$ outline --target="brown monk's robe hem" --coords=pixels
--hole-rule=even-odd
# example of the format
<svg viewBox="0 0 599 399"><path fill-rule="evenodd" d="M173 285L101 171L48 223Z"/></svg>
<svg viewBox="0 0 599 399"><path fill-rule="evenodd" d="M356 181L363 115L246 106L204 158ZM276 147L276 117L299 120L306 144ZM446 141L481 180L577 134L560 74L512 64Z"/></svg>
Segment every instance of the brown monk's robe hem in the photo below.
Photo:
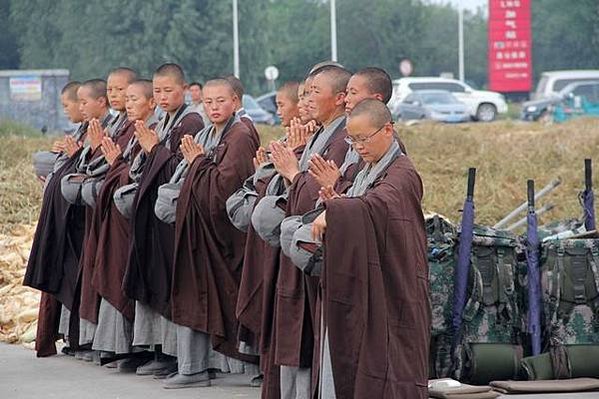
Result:
<svg viewBox="0 0 599 399"><path fill-rule="evenodd" d="M172 129L170 139L170 150L163 145L156 145L148 155L134 203L134 214L131 220L131 233L129 254L122 287L126 296L150 306L154 310L170 320L170 297L175 230L173 225L166 224L156 217L154 211L158 188L169 181L177 166L182 159L179 149L181 138L186 134L193 135L202 130L204 126L201 116L196 113L191 113L184 116L179 124Z"/></svg>
<svg viewBox="0 0 599 399"><path fill-rule="evenodd" d="M134 317L135 302L126 296L122 290L122 284L128 260L130 241L130 223L118 210L113 200L114 192L119 188L130 183L129 171L130 163L141 150L140 146L136 143L127 161L121 157L111 166L99 194L93 221L97 226L98 236L94 271L92 279L92 285L98 293L128 319L132 322ZM133 131L136 125L132 124Z"/></svg>
<svg viewBox="0 0 599 399"><path fill-rule="evenodd" d="M323 319L328 332L335 391L338 398L362 398L409 399L427 398L428 356L431 317L428 296L428 268L426 254L426 238L421 207L422 183L411 162L406 156L399 156L363 197L334 199L326 202L327 229L324 239L325 255L318 309L322 309ZM318 387L319 363L317 354L313 368L313 388ZM317 325L320 332L320 320Z"/></svg>
<svg viewBox="0 0 599 399"><path fill-rule="evenodd" d="M76 165L82 150L80 149L55 172L44 190L42 206L28 262L23 284L43 291L38 316L38 326L36 336L36 350L38 358L56 354L55 342L57 338L61 303L77 316L78 312L79 294L78 277L84 225L84 207L70 204L63 198L61 190L61 180L65 175L76 172ZM70 328L71 348L78 349L78 322ZM81 129L86 129L86 122Z"/></svg>
<svg viewBox="0 0 599 399"><path fill-rule="evenodd" d="M250 222L247 233L244 260L236 310L240 326L238 336L239 340L249 343L253 348L257 348L260 355L260 367L264 376L262 387L262 399L278 399L280 395L280 379L279 366L274 365L274 351L270 350L273 331L274 305L277 278L279 269L280 247L272 247L262 240ZM273 176L258 181L255 188L258 194L255 205L264 197L266 189ZM300 159L305 146L301 146L294 150L296 157Z"/></svg>
<svg viewBox="0 0 599 399"><path fill-rule="evenodd" d="M303 368L311 367L314 339L314 324L316 295L319 278L306 276L294 265L288 257L281 253L279 273L277 278L273 342L275 353L274 364ZM307 171L297 174L289 189L289 193L286 216L301 215L313 209L319 197L320 186ZM332 135L325 146L321 155L326 160L333 160L339 168L343 162L349 145L345 142L346 132L345 128L339 127Z"/></svg>
<svg viewBox="0 0 599 399"><path fill-rule="evenodd" d="M40 300L35 344L36 357L47 357L57 354L56 345L56 341L61 338L58 330L62 304L52 295L42 291Z"/></svg>
<svg viewBox="0 0 599 399"><path fill-rule="evenodd" d="M80 317L97 325L99 308L101 298L97 290L92 281L98 262L104 259L98 259L98 244L100 237L100 232L102 212L99 209L99 201L96 201L96 206L92 208L86 205L86 231L84 237L84 247L81 262L81 301L79 309ZM116 134L114 140L123 150L125 148L135 132L135 125L133 121L127 120L122 126ZM102 155L101 145L91 155L92 160ZM101 193L106 183L106 179L100 191ZM128 316L133 317L132 313ZM108 175L104 176L105 180Z"/></svg>
<svg viewBox="0 0 599 399"><path fill-rule="evenodd" d="M234 227L228 219L225 206L226 201L254 171L252 160L259 144L244 123L236 122L225 132L215 149L212 159L202 155L194 160L184 181L177 204L176 219L175 251L171 298L173 322L211 335L212 344L214 349L228 356L246 361L257 362L257 357L239 354L237 339L238 324L235 312L246 235Z"/></svg>

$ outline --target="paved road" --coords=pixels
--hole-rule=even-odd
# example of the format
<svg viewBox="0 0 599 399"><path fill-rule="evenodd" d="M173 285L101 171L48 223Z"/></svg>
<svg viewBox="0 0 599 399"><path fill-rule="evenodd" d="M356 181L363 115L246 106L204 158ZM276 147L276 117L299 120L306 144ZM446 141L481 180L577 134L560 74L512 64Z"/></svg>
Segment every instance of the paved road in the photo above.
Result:
<svg viewBox="0 0 599 399"><path fill-rule="evenodd" d="M72 357L61 355L46 358L36 359L33 351L17 345L0 344L0 399L38 399L42 398L73 399L149 399L157 398L164 399L176 398L181 399L259 399L260 389L247 387L247 379L242 376L229 376L219 375L211 387L170 390L163 389L160 382L152 378L120 373L114 370L77 360Z"/></svg>
<svg viewBox="0 0 599 399"><path fill-rule="evenodd" d="M46 398L69 399L149 399L157 398L164 399L176 398L181 399L193 398L198 399L259 399L260 389L247 387L247 378L240 376L230 376L220 375L209 388L195 388L176 390L166 390L161 387L161 382L148 377L142 377L131 374L124 374L114 370L101 367L66 356L60 355L48 358L37 359L32 351L17 345L0 344L0 399L35 399ZM599 399L599 392L590 393L545 395L517 395L501 396L506 399Z"/></svg>

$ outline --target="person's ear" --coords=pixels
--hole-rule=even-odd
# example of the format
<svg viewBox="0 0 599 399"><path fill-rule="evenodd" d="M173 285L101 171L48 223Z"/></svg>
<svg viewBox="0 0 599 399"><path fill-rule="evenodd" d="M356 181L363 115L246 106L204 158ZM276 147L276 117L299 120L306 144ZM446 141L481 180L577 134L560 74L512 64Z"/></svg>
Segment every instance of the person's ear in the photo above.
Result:
<svg viewBox="0 0 599 399"><path fill-rule="evenodd" d="M390 122L389 122L384 126L384 130L383 134L387 137L391 137L395 135L395 130L394 132L393 124Z"/></svg>
<svg viewBox="0 0 599 399"><path fill-rule="evenodd" d="M345 104L346 93L344 92L338 92L335 98L335 105L340 106L344 106Z"/></svg>
<svg viewBox="0 0 599 399"><path fill-rule="evenodd" d="M151 109L155 109L156 105L156 103L153 97L153 96L148 99L149 101L149 106Z"/></svg>
<svg viewBox="0 0 599 399"><path fill-rule="evenodd" d="M378 100L379 101L384 102L383 100L383 96L381 94L377 93L375 94L374 95L374 99Z"/></svg>

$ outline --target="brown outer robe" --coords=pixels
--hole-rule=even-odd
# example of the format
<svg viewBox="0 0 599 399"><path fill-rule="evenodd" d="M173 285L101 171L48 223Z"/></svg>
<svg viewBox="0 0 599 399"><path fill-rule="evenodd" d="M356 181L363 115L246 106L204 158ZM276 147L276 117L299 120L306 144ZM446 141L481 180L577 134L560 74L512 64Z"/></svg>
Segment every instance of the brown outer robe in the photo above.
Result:
<svg viewBox="0 0 599 399"><path fill-rule="evenodd" d="M243 122L236 122L223 135L211 159L205 156L198 156L191 165L182 187L177 206L176 217L175 251L171 297L173 322L211 335L212 344L214 349L228 356L244 360L256 361L255 357L238 354L237 342L238 325L235 313L245 240L245 234L236 229L228 220L225 207L225 200L237 190L254 171L252 160L259 145L254 135Z"/></svg>
<svg viewBox="0 0 599 399"><path fill-rule="evenodd" d="M92 280L97 262L102 261L98 256L97 250L100 233L101 221L97 217L99 201L99 195L95 207L86 206L86 213L85 232L83 244L83 252L81 260L81 300L79 310L80 317L93 323L97 324L99 305L100 307L100 296L97 290L93 285ZM122 148L126 147L135 130L134 122L127 120L117 133L114 141ZM91 154L91 160L103 155L100 146Z"/></svg>
<svg viewBox="0 0 599 399"><path fill-rule="evenodd" d="M75 172L75 167L81 151L79 150L55 173L45 190L40 214L23 284L42 291L39 310L35 349L39 358L56 354L55 342L58 336L58 327L62 303L77 315L78 300L77 295L77 279L83 231L84 207L69 204L62 195L60 182L63 176ZM78 341L78 322L70 327L71 347L76 350ZM87 122L81 127L86 130Z"/></svg>
<svg viewBox="0 0 599 399"><path fill-rule="evenodd" d="M325 255L318 309L322 303L323 320L328 329L331 358L337 398L373 398L410 399L427 398L428 358L431 314L428 293L428 270L424 221L421 208L422 183L409 158L400 155L389 167L384 174L364 196L331 200L326 203L327 230L324 239ZM318 379L318 358L315 358L313 376Z"/></svg>
<svg viewBox="0 0 599 399"><path fill-rule="evenodd" d="M276 289L273 343L275 364L296 367L311 367L314 338L313 327L318 278L305 276L298 268L294 266L290 259L281 252L279 272ZM308 172L301 172L294 179L290 187L286 212L287 216L296 215L301 215L315 208L320 186ZM321 154L325 160L333 160L338 166L342 164L349 145L345 142L346 132L345 128L339 127L332 135Z"/></svg>
<svg viewBox="0 0 599 399"><path fill-rule="evenodd" d="M130 164L141 150L139 143L135 143L127 161L120 156L111 167L98 196L98 203L95 209L93 223L99 225L95 227L98 234L95 262L95 266L92 278L92 285L101 296L132 322L134 317L134 301L125 296L122 290L122 283L128 259L130 238L130 222L118 210L113 200L114 192L119 188L131 182L129 176ZM130 126L135 129L134 122ZM148 128L153 129L155 124Z"/></svg>
<svg viewBox="0 0 599 399"><path fill-rule="evenodd" d="M279 368L273 364L274 357L270 346L273 330L274 304L277 278L279 269L280 247L272 247L262 240L250 223L248 227L245 249L244 260L236 310L240 325L239 339L251 343L252 347L258 348L265 383L262 386L262 399L276 399L280 397L279 376ZM264 197L266 189L270 181L274 176L259 180L255 187L258 194L255 205ZM294 151L299 161L305 146L301 146Z"/></svg>
<svg viewBox="0 0 599 399"><path fill-rule="evenodd" d="M170 319L170 296L175 229L173 225L166 224L155 216L154 209L159 186L168 182L182 158L179 148L181 139L185 134L194 135L205 127L201 117L198 113L189 113L173 128L170 138L170 150L163 145L156 145L148 155L134 203L135 210L131 223L131 233L129 255L122 286L127 297L141 302L148 305L155 311Z"/></svg>

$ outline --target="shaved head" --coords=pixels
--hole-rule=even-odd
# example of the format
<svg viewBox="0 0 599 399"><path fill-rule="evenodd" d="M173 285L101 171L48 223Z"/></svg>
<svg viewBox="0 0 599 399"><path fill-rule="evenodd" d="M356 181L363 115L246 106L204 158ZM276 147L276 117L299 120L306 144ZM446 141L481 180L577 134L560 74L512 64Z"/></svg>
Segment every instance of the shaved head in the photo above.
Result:
<svg viewBox="0 0 599 399"><path fill-rule="evenodd" d="M360 76L365 78L367 87L372 95L378 94L382 97L382 101L386 104L390 99L392 95L392 82L390 77L386 71L380 68L374 67L367 67L356 72L354 76Z"/></svg>
<svg viewBox="0 0 599 399"><path fill-rule="evenodd" d="M65 97L72 101L77 101L77 91L81 85L81 82L77 81L70 81L63 87L61 91L61 95L65 95Z"/></svg>
<svg viewBox="0 0 599 399"><path fill-rule="evenodd" d="M383 126L387 123L392 122L392 116L387 106L381 101L374 99L365 99L356 105L348 117L349 120L361 116L366 116L373 127Z"/></svg>
<svg viewBox="0 0 599 399"><path fill-rule="evenodd" d="M293 82L285 82L277 91L277 93L283 94L285 96L294 103L296 104L299 102L298 91L300 84L297 82L291 81Z"/></svg>
<svg viewBox="0 0 599 399"><path fill-rule="evenodd" d="M181 85L185 85L186 84L184 72L182 68L178 64L172 63L166 63L158 67L154 73L154 77L164 77L166 76L174 78L177 83Z"/></svg>
<svg viewBox="0 0 599 399"><path fill-rule="evenodd" d="M234 86L232 85L230 80L227 78L216 78L209 80L205 83L203 88L204 90L211 87L221 86L225 86L226 87L230 90L232 95L233 94L238 95L235 90Z"/></svg>
<svg viewBox="0 0 599 399"><path fill-rule="evenodd" d="M245 90L243 85L240 79L233 75L229 75L224 78L230 83L230 84L240 101L245 93Z"/></svg>
<svg viewBox="0 0 599 399"><path fill-rule="evenodd" d="M130 85L134 85L141 88L143 93L146 98L153 98L153 85L151 80L145 79L138 79L131 82Z"/></svg>
<svg viewBox="0 0 599 399"><path fill-rule="evenodd" d="M334 61L324 61L314 65L310 70L308 75L312 75L313 74L322 68L328 66L334 66L342 68L344 68L342 65Z"/></svg>
<svg viewBox="0 0 599 399"><path fill-rule="evenodd" d="M119 75L124 76L128 83L130 84L134 81L137 80L138 75L136 71L130 68L126 67L119 67L110 71L109 76L112 75Z"/></svg>
<svg viewBox="0 0 599 399"><path fill-rule="evenodd" d="M105 80L101 79L90 79L82 83L80 87L85 87L89 89L93 98L97 99L101 97L107 98L107 84Z"/></svg>
<svg viewBox="0 0 599 399"><path fill-rule="evenodd" d="M331 87L334 93L345 92L348 82L351 77L351 73L345 68L334 65L329 65L319 68L309 76L315 77L318 76L323 76Z"/></svg>

